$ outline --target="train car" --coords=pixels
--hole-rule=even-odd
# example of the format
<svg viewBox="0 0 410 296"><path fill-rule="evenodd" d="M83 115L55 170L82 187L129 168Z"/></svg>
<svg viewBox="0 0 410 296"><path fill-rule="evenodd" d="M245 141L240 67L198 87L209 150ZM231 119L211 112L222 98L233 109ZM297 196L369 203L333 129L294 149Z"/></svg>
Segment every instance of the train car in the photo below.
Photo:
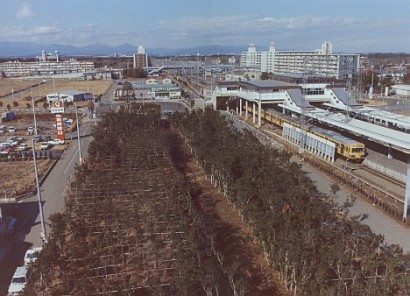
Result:
<svg viewBox="0 0 410 296"><path fill-rule="evenodd" d="M342 135L336 132L317 127L306 128L309 132L334 143L335 143L336 147L336 152L338 156L348 160L352 162L362 162L364 159L366 151L364 144Z"/></svg>
<svg viewBox="0 0 410 296"><path fill-rule="evenodd" d="M331 142L335 143L336 152L337 156L352 162L361 162L364 160L366 152L365 145L362 143L342 135L334 131L328 130L314 126L303 126L297 121L274 110L265 110L261 109L261 116L265 121L273 124L282 128L285 122L296 127L301 128L317 136L325 139ZM253 113L252 107L248 107L248 112Z"/></svg>

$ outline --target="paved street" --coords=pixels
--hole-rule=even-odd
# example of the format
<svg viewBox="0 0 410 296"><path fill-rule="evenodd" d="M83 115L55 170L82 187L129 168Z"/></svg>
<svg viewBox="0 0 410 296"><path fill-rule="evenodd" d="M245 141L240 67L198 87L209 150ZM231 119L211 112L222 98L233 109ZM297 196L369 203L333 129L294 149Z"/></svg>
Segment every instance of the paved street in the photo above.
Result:
<svg viewBox="0 0 410 296"><path fill-rule="evenodd" d="M46 232L49 233L49 218L50 214L62 211L63 210L64 204L64 195L69 185L69 181L74 172L75 165L79 163L78 139L74 139L65 151L53 170L52 174L49 175L41 187L41 194L44 204L43 208L46 225ZM40 237L41 229L40 223L36 223L31 229L27 236L22 239L33 244L35 247L43 245ZM81 137L82 156L84 157L91 138L88 131L88 136L84 136L83 131ZM25 201L30 202L37 202L37 195ZM82 126L91 131L89 126L93 123L89 122ZM35 221L39 222L40 217Z"/></svg>

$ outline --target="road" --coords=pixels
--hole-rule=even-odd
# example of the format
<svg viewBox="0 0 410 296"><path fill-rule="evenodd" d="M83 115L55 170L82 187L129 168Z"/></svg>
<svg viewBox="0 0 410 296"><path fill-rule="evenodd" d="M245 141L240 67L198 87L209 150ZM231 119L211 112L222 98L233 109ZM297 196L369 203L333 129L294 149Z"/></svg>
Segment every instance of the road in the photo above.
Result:
<svg viewBox="0 0 410 296"><path fill-rule="evenodd" d="M70 177L74 174L75 165L79 163L79 157L78 140L74 138L73 140L64 152L60 159L55 166L52 173L45 180L41 187L41 195L44 203L43 207L46 227L46 233L49 234L49 216L53 213L62 211L64 207L64 198L65 192L69 186ZM28 242L32 243L34 247L38 247L42 245L40 237L41 228L40 224L35 224L31 229L27 236L21 238ZM85 158L88 145L91 140L91 136L90 135L92 122L88 122L81 127L88 129L88 133L84 136L84 131L80 139L82 153L82 157ZM38 201L36 196L25 201L29 202L34 202Z"/></svg>

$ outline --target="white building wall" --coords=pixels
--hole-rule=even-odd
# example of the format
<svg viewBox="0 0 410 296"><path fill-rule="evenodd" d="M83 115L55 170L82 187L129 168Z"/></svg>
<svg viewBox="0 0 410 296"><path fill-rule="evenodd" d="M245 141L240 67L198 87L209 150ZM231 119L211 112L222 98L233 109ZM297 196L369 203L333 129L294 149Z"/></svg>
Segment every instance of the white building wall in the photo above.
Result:
<svg viewBox="0 0 410 296"><path fill-rule="evenodd" d="M360 56L355 54L332 54L332 43L326 40L322 45L321 49L314 51L276 51L272 41L268 51L257 51L255 46L251 44L247 52L241 53L240 67L247 68L256 68L263 72L269 72L279 74L304 73L310 75L316 75L326 77L334 77L339 79L352 77L359 72L360 63Z"/></svg>
<svg viewBox="0 0 410 296"><path fill-rule="evenodd" d="M402 96L410 96L410 85L393 85L392 88L394 90L395 94Z"/></svg>

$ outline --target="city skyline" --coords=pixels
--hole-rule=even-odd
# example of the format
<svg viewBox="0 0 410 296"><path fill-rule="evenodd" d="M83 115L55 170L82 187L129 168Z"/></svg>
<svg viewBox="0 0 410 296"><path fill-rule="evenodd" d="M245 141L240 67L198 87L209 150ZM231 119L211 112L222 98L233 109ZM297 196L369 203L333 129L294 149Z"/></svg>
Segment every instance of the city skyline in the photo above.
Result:
<svg viewBox="0 0 410 296"><path fill-rule="evenodd" d="M408 52L410 41L407 37L410 32L410 20L407 16L410 4L407 0L363 0L359 1L349 0L340 1L322 0L291 0L287 1L269 0L246 1L242 0L186 0L182 1L172 0L122 0L118 1L98 0L83 1L79 0L62 0L58 1L44 0L29 1L3 0L0 15L0 42L31 42L46 45L52 43L79 46L84 46L98 43L113 46L129 43L137 46L142 45L146 48L186 48L209 45L232 46L247 46L251 43L255 44L259 50L267 50L272 40L278 50L315 50L326 40L332 41L334 52L358 53L371 52Z"/></svg>

